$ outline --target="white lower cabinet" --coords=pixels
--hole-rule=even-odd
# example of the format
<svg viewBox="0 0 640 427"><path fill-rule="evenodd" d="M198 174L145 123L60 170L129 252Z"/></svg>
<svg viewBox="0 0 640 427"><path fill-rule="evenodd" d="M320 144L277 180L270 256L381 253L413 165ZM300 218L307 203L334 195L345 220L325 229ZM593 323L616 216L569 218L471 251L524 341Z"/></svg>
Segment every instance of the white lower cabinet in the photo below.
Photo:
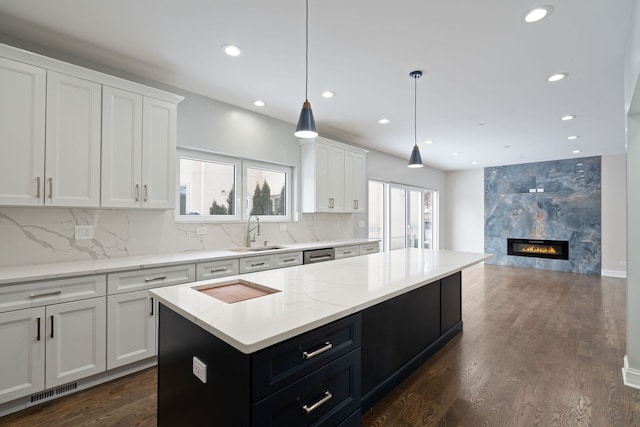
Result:
<svg viewBox="0 0 640 427"><path fill-rule="evenodd" d="M45 316L44 306L30 309L18 310L0 314L0 342L4 343L0 347L0 364L2 373L0 377L0 403L2 403L43 390L45 386L44 374L45 370L45 341L42 329Z"/></svg>
<svg viewBox="0 0 640 427"><path fill-rule="evenodd" d="M0 350L0 364L2 371L0 378L0 404L8 401L105 371L106 367L106 306L104 297L83 300L0 313L0 340L3 344Z"/></svg>
<svg viewBox="0 0 640 427"><path fill-rule="evenodd" d="M154 301L149 295L148 290L137 291L107 296L107 328L109 332L107 336L107 368L111 369L154 356L156 352L156 321Z"/></svg>

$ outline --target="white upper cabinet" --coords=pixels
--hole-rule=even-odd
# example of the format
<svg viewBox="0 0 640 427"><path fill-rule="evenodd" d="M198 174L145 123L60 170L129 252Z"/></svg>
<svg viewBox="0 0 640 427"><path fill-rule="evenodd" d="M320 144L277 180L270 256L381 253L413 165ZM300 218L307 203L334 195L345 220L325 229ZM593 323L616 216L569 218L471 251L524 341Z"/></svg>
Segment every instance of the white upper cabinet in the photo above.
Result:
<svg viewBox="0 0 640 427"><path fill-rule="evenodd" d="M0 205L13 205L30 206L43 204L44 169L45 131L46 75L45 69L0 57L0 176Z"/></svg>
<svg viewBox="0 0 640 427"><path fill-rule="evenodd" d="M316 138L315 140L301 141L301 158L302 199L301 204L302 212L334 212L339 213L364 211L364 199L365 189L364 185L365 151L347 145L321 138Z"/></svg>
<svg viewBox="0 0 640 427"><path fill-rule="evenodd" d="M0 44L0 193L0 206L43 206L172 209L174 205L176 148L177 106L183 97L108 75Z"/></svg>
<svg viewBox="0 0 640 427"><path fill-rule="evenodd" d="M345 212L362 213L366 212L365 193L365 155L363 154L350 151L345 151L345 179L344 183L345 191Z"/></svg>
<svg viewBox="0 0 640 427"><path fill-rule="evenodd" d="M51 71L47 71L47 87L45 173L46 178L44 183L45 205L56 206L99 207L100 201L101 84Z"/></svg>
<svg viewBox="0 0 640 427"><path fill-rule="evenodd" d="M145 97L143 101L142 173L142 207L160 209L173 209L175 202L175 188L177 184L175 180L177 108L175 104L156 99Z"/></svg>
<svg viewBox="0 0 640 427"><path fill-rule="evenodd" d="M102 132L102 188L101 192L102 206L107 207L132 208L141 206L142 178L142 114L143 96L138 94L110 87L104 85L102 113L103 117Z"/></svg>
<svg viewBox="0 0 640 427"><path fill-rule="evenodd" d="M175 104L147 97L134 93L110 87L104 86L103 90L102 161L102 207L172 209L174 204L177 108Z"/></svg>

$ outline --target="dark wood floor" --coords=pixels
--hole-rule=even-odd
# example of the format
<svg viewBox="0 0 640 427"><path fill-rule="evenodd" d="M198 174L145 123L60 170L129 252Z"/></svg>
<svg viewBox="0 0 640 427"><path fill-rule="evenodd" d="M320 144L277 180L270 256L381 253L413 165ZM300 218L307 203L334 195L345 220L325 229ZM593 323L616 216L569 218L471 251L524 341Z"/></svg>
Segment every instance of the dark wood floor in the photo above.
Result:
<svg viewBox="0 0 640 427"><path fill-rule="evenodd" d="M640 427L640 391L622 385L621 367L625 350L625 321L626 299L625 280L609 278L487 265L470 268L463 273L463 309L464 331L420 368L362 418L362 426L553 426ZM156 370L149 370L8 416L0 419L1 426L154 426L156 409Z"/></svg>

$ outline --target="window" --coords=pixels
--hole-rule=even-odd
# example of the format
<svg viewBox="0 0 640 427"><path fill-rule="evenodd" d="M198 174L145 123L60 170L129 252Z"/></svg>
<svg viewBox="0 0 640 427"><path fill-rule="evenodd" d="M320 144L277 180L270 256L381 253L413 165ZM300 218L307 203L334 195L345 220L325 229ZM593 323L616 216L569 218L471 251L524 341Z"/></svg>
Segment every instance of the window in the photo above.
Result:
<svg viewBox="0 0 640 427"><path fill-rule="evenodd" d="M252 161L189 150L179 150L179 175L179 201L177 211L177 220L186 222L243 221L251 214L258 214L261 219L282 221L291 219L291 184L292 168L290 167Z"/></svg>
<svg viewBox="0 0 640 427"><path fill-rule="evenodd" d="M369 181L369 238L382 240L383 251L409 247L420 247L428 249L435 248L434 219L434 206L437 193L434 191L396 184L373 181Z"/></svg>

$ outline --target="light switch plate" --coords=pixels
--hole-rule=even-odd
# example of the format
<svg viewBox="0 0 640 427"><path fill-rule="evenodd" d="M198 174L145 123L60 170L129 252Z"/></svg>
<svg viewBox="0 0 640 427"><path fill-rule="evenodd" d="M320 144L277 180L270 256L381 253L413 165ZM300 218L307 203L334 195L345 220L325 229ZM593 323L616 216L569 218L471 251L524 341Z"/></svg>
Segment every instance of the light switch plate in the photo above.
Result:
<svg viewBox="0 0 640 427"><path fill-rule="evenodd" d="M365 222L364 220L360 220L359 223L359 228L364 228L365 226Z"/></svg>
<svg viewBox="0 0 640 427"><path fill-rule="evenodd" d="M202 382L206 384L207 382L207 365L199 359L198 358L194 356L193 359L193 374Z"/></svg>
<svg viewBox="0 0 640 427"><path fill-rule="evenodd" d="M75 240L84 240L93 239L94 237L94 227L91 225L79 225L75 226Z"/></svg>
<svg viewBox="0 0 640 427"><path fill-rule="evenodd" d="M281 224L279 225L279 229L282 233L283 232L287 231L287 224Z"/></svg>
<svg viewBox="0 0 640 427"><path fill-rule="evenodd" d="M196 229L196 234L201 235L206 235L208 231L206 226L197 226Z"/></svg>

